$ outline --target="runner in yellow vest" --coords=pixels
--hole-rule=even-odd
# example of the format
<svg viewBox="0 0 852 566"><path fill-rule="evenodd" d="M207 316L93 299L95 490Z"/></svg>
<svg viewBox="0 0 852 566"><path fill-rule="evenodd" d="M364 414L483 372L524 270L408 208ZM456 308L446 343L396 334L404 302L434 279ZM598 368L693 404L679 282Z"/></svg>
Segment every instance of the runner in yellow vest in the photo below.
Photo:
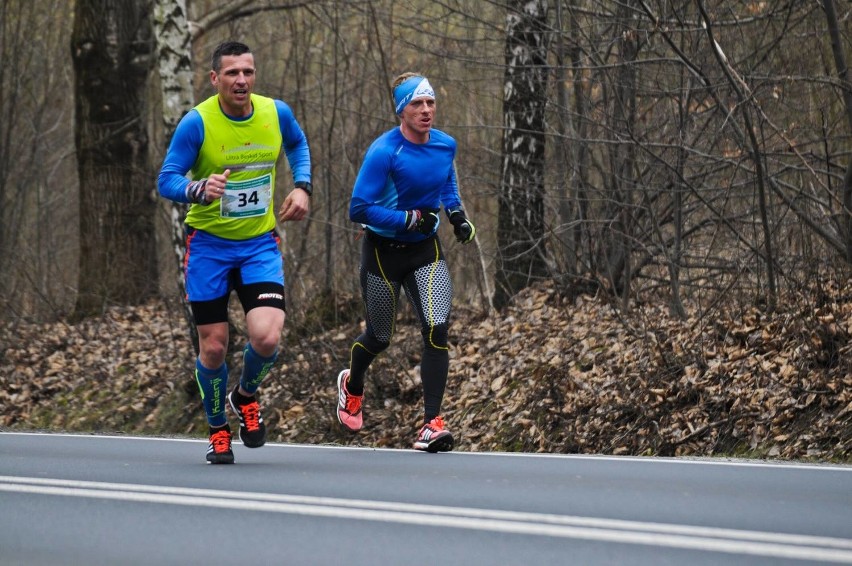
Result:
<svg viewBox="0 0 852 566"><path fill-rule="evenodd" d="M285 319L284 272L275 225L274 199L276 164L283 147L290 166L295 187L286 197L279 212L280 222L301 220L308 214L311 191L311 163L308 142L290 107L282 101L254 94L255 61L248 45L231 41L220 44L213 53L210 80L218 92L187 113L176 128L158 178L159 193L166 199L191 204L186 217L187 236L185 266L186 290L199 336L200 351L196 363L195 377L199 387L211 435L206 461L216 464L233 463L232 436L225 410L226 400L240 421L240 437L244 445L252 448L264 445L267 433L255 392L275 362ZM245 312L248 337L240 380L228 393L228 369L225 362L228 340L228 304L231 291L236 291Z"/></svg>

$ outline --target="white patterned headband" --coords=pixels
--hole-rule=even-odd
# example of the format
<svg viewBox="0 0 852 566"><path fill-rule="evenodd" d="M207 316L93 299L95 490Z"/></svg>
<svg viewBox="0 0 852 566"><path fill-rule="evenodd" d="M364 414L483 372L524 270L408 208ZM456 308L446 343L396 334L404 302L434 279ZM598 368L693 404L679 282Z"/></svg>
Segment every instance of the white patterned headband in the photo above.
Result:
<svg viewBox="0 0 852 566"><path fill-rule="evenodd" d="M393 89L396 115L399 115L408 104L416 99L426 97L435 100L435 92L426 78L419 76L415 76L407 79Z"/></svg>

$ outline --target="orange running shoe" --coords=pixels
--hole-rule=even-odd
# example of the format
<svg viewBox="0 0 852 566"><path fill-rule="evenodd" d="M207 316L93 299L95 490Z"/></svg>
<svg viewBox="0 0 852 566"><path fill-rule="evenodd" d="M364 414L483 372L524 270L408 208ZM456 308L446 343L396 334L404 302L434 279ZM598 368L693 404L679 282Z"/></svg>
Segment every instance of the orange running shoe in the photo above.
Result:
<svg viewBox="0 0 852 566"><path fill-rule="evenodd" d="M229 426L225 425L224 427L218 428L210 427L210 442L207 451L206 458L209 464L234 464L234 455L231 446L232 438L232 434Z"/></svg>
<svg viewBox="0 0 852 566"><path fill-rule="evenodd" d="M239 436L244 445L249 448L255 448L263 446L266 441L266 427L261 416L259 404L254 395L249 402L242 404L235 398L238 394L239 385L237 385L233 391L228 395L228 402L232 409L238 415L240 423Z"/></svg>
<svg viewBox="0 0 852 566"><path fill-rule="evenodd" d="M341 425L350 431L357 432L362 428L363 422L362 407L363 395L356 395L350 394L346 388L346 383L349 376L349 370L345 369L340 372L337 379L338 391L337 417Z"/></svg>
<svg viewBox="0 0 852 566"><path fill-rule="evenodd" d="M414 444L414 449L425 451L432 453L450 451L454 448L454 439L451 433L445 429L445 424L441 416L437 416L429 422L423 425L420 430L417 439Z"/></svg>

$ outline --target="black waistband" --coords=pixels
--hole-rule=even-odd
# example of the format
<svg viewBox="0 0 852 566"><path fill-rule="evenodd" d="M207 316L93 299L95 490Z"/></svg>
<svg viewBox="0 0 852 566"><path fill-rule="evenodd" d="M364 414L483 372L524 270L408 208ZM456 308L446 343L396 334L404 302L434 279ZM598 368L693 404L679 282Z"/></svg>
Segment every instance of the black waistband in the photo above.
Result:
<svg viewBox="0 0 852 566"><path fill-rule="evenodd" d="M434 234L422 240L414 242L407 242L385 237L378 234L368 229L365 229L366 239L377 247L391 249L409 249L423 244L432 240L436 237Z"/></svg>

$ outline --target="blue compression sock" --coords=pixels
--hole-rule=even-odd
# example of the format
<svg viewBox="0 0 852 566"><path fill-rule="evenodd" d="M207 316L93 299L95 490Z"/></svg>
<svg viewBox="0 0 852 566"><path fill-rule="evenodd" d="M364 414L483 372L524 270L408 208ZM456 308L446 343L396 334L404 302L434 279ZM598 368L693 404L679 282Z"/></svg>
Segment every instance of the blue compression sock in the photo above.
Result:
<svg viewBox="0 0 852 566"><path fill-rule="evenodd" d="M220 427L228 424L225 412L225 401L227 393L228 371L225 364L214 370L208 369L201 364L200 359L196 359L195 377L199 388L208 422L211 427Z"/></svg>
<svg viewBox="0 0 852 566"><path fill-rule="evenodd" d="M244 350L243 361L243 370L240 382L240 386L251 395L255 393L261 383L273 366L277 358L278 352L274 352L271 357L263 357L259 355L249 343Z"/></svg>

